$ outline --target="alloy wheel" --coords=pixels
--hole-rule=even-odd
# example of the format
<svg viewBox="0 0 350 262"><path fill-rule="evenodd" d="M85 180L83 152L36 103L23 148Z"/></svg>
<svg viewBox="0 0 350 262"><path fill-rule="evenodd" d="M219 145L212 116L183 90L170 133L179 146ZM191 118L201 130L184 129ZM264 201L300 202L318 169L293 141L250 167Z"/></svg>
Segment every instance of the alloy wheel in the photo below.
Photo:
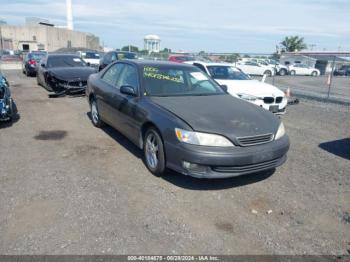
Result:
<svg viewBox="0 0 350 262"><path fill-rule="evenodd" d="M92 101L91 106L91 111L92 121L93 121L95 125L99 122L99 118L97 106L95 101Z"/></svg>
<svg viewBox="0 0 350 262"><path fill-rule="evenodd" d="M152 133L150 133L147 138L146 141L145 149L146 151L146 159L147 163L151 169L156 169L158 165L158 149L159 151L157 140L154 134Z"/></svg>

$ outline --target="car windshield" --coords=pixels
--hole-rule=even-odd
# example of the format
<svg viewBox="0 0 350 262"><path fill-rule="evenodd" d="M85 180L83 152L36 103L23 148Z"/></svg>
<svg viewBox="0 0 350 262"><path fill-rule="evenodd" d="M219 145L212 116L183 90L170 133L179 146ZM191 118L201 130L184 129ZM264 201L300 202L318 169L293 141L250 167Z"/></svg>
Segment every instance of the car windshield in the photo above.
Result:
<svg viewBox="0 0 350 262"><path fill-rule="evenodd" d="M79 67L86 66L86 63L80 58L76 56L55 56L53 57L49 57L47 63L47 67Z"/></svg>
<svg viewBox="0 0 350 262"><path fill-rule="evenodd" d="M100 55L98 53L92 52L85 52L87 53L82 53L82 58L89 59L100 59Z"/></svg>
<svg viewBox="0 0 350 262"><path fill-rule="evenodd" d="M208 69L210 74L214 79L227 80L250 80L250 77L238 69L233 67L227 66L207 66Z"/></svg>
<svg viewBox="0 0 350 262"><path fill-rule="evenodd" d="M225 94L218 84L217 84L203 73L191 68L182 68L167 66L169 67L159 66L145 66L143 70L143 79L145 90L145 95L154 96L190 96L213 95L218 95Z"/></svg>
<svg viewBox="0 0 350 262"><path fill-rule="evenodd" d="M30 59L35 59L33 60L39 61L47 54L43 53L31 53L29 56Z"/></svg>

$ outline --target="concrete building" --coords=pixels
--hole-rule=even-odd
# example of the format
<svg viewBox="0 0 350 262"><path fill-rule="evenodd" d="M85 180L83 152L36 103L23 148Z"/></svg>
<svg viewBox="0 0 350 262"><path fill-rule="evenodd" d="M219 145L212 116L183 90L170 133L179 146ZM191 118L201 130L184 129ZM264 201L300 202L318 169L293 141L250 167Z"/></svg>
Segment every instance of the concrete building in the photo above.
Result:
<svg viewBox="0 0 350 262"><path fill-rule="evenodd" d="M155 35L146 35L144 38L144 49L148 51L149 53L153 52L157 53L160 52L160 43L161 41L159 36Z"/></svg>
<svg viewBox="0 0 350 262"><path fill-rule="evenodd" d="M51 52L61 48L69 47L78 47L98 50L100 49L99 38L93 34L69 30L64 28L58 28L53 26L40 24L36 24L34 25L24 26L4 25L0 25L0 49L4 49L4 48L23 51L40 50L45 50Z"/></svg>

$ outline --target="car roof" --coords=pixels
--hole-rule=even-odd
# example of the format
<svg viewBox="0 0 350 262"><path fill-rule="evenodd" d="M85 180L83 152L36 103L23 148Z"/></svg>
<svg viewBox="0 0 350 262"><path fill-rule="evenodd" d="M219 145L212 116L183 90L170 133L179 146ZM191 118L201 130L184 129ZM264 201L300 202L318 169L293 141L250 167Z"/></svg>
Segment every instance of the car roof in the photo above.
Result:
<svg viewBox="0 0 350 262"><path fill-rule="evenodd" d="M205 66L224 66L235 67L235 65L230 63L219 63L211 62L195 61L189 61L184 63L191 64L197 63Z"/></svg>
<svg viewBox="0 0 350 262"><path fill-rule="evenodd" d="M48 57L72 57L70 56L78 57L78 58L80 57L76 54L72 54L60 53L50 53L49 52Z"/></svg>
<svg viewBox="0 0 350 262"><path fill-rule="evenodd" d="M117 63L119 62L126 61L129 63L134 64L139 67L149 66L164 67L170 67L179 69L192 68L195 66L187 64L181 63L176 63L168 61L163 61L145 60L131 60L125 59L127 60L119 60Z"/></svg>
<svg viewBox="0 0 350 262"><path fill-rule="evenodd" d="M136 53L135 52L123 51L118 51L114 50L107 53L118 53L123 54L121 53L131 54L135 54L136 56Z"/></svg>

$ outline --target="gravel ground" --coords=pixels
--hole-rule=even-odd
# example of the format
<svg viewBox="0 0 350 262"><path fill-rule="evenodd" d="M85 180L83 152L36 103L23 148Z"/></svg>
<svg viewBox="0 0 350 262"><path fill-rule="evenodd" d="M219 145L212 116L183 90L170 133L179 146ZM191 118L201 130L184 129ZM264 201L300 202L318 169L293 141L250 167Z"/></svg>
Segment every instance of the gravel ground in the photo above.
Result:
<svg viewBox="0 0 350 262"><path fill-rule="evenodd" d="M301 100L300 104L289 107L283 120L291 140L291 146L287 163L273 172L222 180L199 180L170 172L163 178L157 178L148 172L141 159L141 152L124 137L109 127L102 130L93 127L87 115L88 107L85 97L49 99L45 90L37 86L35 78L27 78L18 71L7 71L11 86L21 116L11 125L0 124L0 207L0 254L204 254L348 254L350 245L350 107Z"/></svg>

